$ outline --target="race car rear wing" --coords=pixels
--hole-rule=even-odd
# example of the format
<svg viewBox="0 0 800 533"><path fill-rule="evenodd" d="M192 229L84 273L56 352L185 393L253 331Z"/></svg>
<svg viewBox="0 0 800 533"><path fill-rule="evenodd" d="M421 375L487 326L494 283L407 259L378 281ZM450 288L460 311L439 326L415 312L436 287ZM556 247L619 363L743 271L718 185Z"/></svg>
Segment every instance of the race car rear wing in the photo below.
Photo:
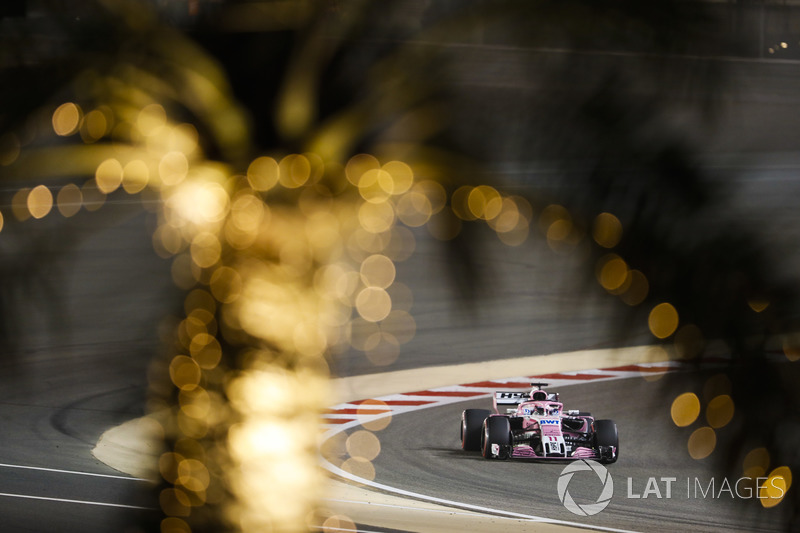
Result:
<svg viewBox="0 0 800 533"><path fill-rule="evenodd" d="M511 411L515 411L517 406L521 403L530 399L530 395L528 391L522 391L508 392L496 391L494 398L494 409L499 415Z"/></svg>
<svg viewBox="0 0 800 533"><path fill-rule="evenodd" d="M494 398L494 409L498 414L502 414L516 411L516 407L522 402L531 400L529 391L496 391ZM559 402L559 395L556 393L548 393L548 401Z"/></svg>

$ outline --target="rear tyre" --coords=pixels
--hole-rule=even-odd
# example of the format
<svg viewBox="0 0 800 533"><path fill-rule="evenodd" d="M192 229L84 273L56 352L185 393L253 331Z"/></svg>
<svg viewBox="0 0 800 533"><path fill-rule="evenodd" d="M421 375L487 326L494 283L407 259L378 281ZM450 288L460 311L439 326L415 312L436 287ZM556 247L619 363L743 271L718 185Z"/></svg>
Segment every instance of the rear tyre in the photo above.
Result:
<svg viewBox="0 0 800 533"><path fill-rule="evenodd" d="M477 451L481 449L481 433L484 420L491 414L491 411L482 409L467 409L462 412L461 423L461 446L464 451Z"/></svg>
<svg viewBox="0 0 800 533"><path fill-rule="evenodd" d="M481 443L481 452L484 458L489 459L495 458L500 459L508 459L508 451L512 443L510 424L508 418L503 416L488 417L484 422Z"/></svg>
<svg viewBox="0 0 800 533"><path fill-rule="evenodd" d="M597 446L613 447L615 451L612 457L601 458L600 463L609 464L616 462L619 454L619 442L617 424L612 420L595 420L595 437Z"/></svg>

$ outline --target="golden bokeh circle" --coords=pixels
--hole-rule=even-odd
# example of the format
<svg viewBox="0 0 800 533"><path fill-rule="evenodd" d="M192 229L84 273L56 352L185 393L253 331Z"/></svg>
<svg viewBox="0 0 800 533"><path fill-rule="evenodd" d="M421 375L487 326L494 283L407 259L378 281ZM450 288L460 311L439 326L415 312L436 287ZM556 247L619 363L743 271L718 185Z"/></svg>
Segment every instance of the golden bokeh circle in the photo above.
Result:
<svg viewBox="0 0 800 533"><path fill-rule="evenodd" d="M188 174L189 168L189 163L186 155L181 152L173 151L164 155L159 162L158 167L158 173L161 180L164 185L171 186L176 185L185 179Z"/></svg>
<svg viewBox="0 0 800 533"><path fill-rule="evenodd" d="M608 291L615 291L623 287L629 279L629 271L627 263L620 257L613 254L600 259L599 269L597 275L598 281L603 288Z"/></svg>
<svg viewBox="0 0 800 533"><path fill-rule="evenodd" d="M176 387L182 390L193 390L199 385L202 375L201 370L197 362L189 357L181 355L174 357L170 364L169 369L170 376L173 383Z"/></svg>
<svg viewBox="0 0 800 533"><path fill-rule="evenodd" d="M375 366L386 366L396 361L400 354L400 349L399 342L389 333L384 332L377 334L373 334L373 337L366 342L370 345L365 351L366 356Z"/></svg>
<svg viewBox="0 0 800 533"><path fill-rule="evenodd" d="M688 448L690 456L694 459L699 460L708 457L715 449L717 440L715 430L709 427L705 426L694 431L688 441Z"/></svg>
<svg viewBox="0 0 800 533"><path fill-rule="evenodd" d="M396 274L395 266L391 259L381 254L377 254L367 257L362 263L360 269L361 279L365 286L370 287L377 287L383 289L388 288L394 281Z"/></svg>
<svg viewBox="0 0 800 533"><path fill-rule="evenodd" d="M179 518L173 517L168 517L163 519L160 525L160 533L192 533L191 527L183 520Z"/></svg>
<svg viewBox="0 0 800 533"><path fill-rule="evenodd" d="M380 454L381 448L380 440L373 432L365 430L358 430L348 436L345 445L347 451L351 457L357 457L372 461Z"/></svg>
<svg viewBox="0 0 800 533"><path fill-rule="evenodd" d="M414 180L414 175L413 171L409 165L401 161L391 161L383 165L382 169L390 174L392 179L391 183L392 185L391 194L396 195L403 194L409 190L413 184Z"/></svg>
<svg viewBox="0 0 800 533"><path fill-rule="evenodd" d="M76 103L69 102L61 105L55 110L52 116L52 124L54 132L60 136L68 136L78 131L82 118L82 110Z"/></svg>
<svg viewBox="0 0 800 533"><path fill-rule="evenodd" d="M322 529L323 533L336 533L353 531L357 531L357 527L352 519L344 515L334 515L325 519L322 525Z"/></svg>
<svg viewBox="0 0 800 533"><path fill-rule="evenodd" d="M676 397L671 406L671 417L674 423L680 427L685 427L691 425L698 417L700 413L700 401L696 394L690 392L686 392Z"/></svg>
<svg viewBox="0 0 800 533"><path fill-rule="evenodd" d="M376 473L375 468L371 461L358 457L351 457L345 461L341 466L341 469L359 478L370 480L374 480Z"/></svg>
<svg viewBox="0 0 800 533"><path fill-rule="evenodd" d="M776 468L767 476L767 480L760 486L759 495L759 500L763 507L770 508L775 506L782 502L787 492L791 486L792 478L791 470L786 466L781 466Z"/></svg>
<svg viewBox="0 0 800 533"><path fill-rule="evenodd" d="M150 104L141 109L136 119L136 125L141 134L147 137L157 134L167 124L167 115L165 109L159 104Z"/></svg>
<svg viewBox="0 0 800 533"><path fill-rule="evenodd" d="M672 304L664 302L655 306L651 311L648 318L648 323L651 333L656 337L660 339L664 339L670 336L677 330L679 323L679 319L678 312Z"/></svg>
<svg viewBox="0 0 800 533"><path fill-rule="evenodd" d="M280 177L280 168L278 162L273 158L266 156L261 156L252 161L248 167L247 174L247 178L250 185L255 191L267 191L274 187L278 182Z"/></svg>
<svg viewBox="0 0 800 533"><path fill-rule="evenodd" d="M209 232L202 232L193 237L190 248L192 259L197 266L203 268L207 268L216 264L221 258L222 247L217 236Z"/></svg>
<svg viewBox="0 0 800 533"><path fill-rule="evenodd" d="M40 219L49 214L53 206L53 196L49 189L45 185L40 185L33 188L27 195L27 208L33 218Z"/></svg>
<svg viewBox="0 0 800 533"><path fill-rule="evenodd" d="M623 230L622 225L618 218L614 215L610 213L605 212L600 214L595 218L592 233L594 240L601 246L605 248L612 248L616 246L621 239Z"/></svg>
<svg viewBox="0 0 800 533"><path fill-rule="evenodd" d="M368 232L374 234L382 233L390 229L395 221L395 211L389 203L373 203L365 202L360 207L358 213L358 219L362 228Z"/></svg>
<svg viewBox="0 0 800 533"><path fill-rule="evenodd" d="M703 388L703 402L709 402L714 398L721 395L731 395L732 385L730 379L725 373L719 373L709 377L706 381Z"/></svg>
<svg viewBox="0 0 800 533"><path fill-rule="evenodd" d="M725 394L714 397L708 404L706 408L706 420L711 427L717 429L726 426L732 420L735 410L734 403L732 399L729 395Z"/></svg>
<svg viewBox="0 0 800 533"><path fill-rule="evenodd" d="M366 320L372 322L377 322L387 317L391 310L391 298L387 292L383 289L378 287L367 287L358 293L356 300L356 308L360 316Z"/></svg>
<svg viewBox="0 0 800 533"><path fill-rule="evenodd" d="M800 360L800 334L791 334L784 337L782 343L784 355L789 361L794 362Z"/></svg>
<svg viewBox="0 0 800 533"><path fill-rule="evenodd" d="M290 154L283 158L279 164L279 181L282 186L291 189L297 188L306 184L311 177L312 167L310 162L307 157L301 154Z"/></svg>
<svg viewBox="0 0 800 533"><path fill-rule="evenodd" d="M105 194L110 194L120 187L123 181L123 168L120 162L116 159L111 158L103 161L98 166L95 173L95 179L98 189Z"/></svg>
<svg viewBox="0 0 800 533"><path fill-rule="evenodd" d="M619 296L623 302L630 306L636 306L644 302L648 295L649 291L649 283L645 275L641 271L633 269L635 270L630 270L628 274L630 283L628 285L624 293Z"/></svg>
<svg viewBox="0 0 800 533"><path fill-rule="evenodd" d="M674 344L677 355L679 359L693 359L701 354L704 349L706 344L705 339L699 327L693 324L687 324L680 327L676 333L674 340Z"/></svg>
<svg viewBox="0 0 800 533"><path fill-rule="evenodd" d="M759 447L748 452L743 461L743 473L745 477L756 478L764 476L770 463L770 455L767 449L763 447Z"/></svg>
<svg viewBox="0 0 800 533"><path fill-rule="evenodd" d="M131 160L123 167L122 178L122 188L129 194L137 194L146 188L149 182L150 176L150 172L149 168L145 162L141 160Z"/></svg>
<svg viewBox="0 0 800 533"><path fill-rule="evenodd" d="M345 167L345 175L348 181L353 185L358 186L361 176L367 171L381 168L380 162L374 156L367 154L359 154L352 157L347 163Z"/></svg>
<svg viewBox="0 0 800 533"><path fill-rule="evenodd" d="M391 423L392 415L389 406L381 400L373 399L362 401L357 410L357 418L362 427L370 431L379 431L385 429Z"/></svg>

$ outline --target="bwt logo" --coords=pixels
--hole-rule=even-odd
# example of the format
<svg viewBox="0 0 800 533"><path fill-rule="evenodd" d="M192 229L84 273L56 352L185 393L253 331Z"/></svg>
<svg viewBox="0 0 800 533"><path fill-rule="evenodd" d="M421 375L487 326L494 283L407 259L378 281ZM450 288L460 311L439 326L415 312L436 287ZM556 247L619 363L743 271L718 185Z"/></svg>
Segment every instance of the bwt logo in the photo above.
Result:
<svg viewBox="0 0 800 533"><path fill-rule="evenodd" d="M565 508L574 514L582 516L592 516L604 510L608 505L613 495L613 479L605 467L595 461L589 460L581 460L569 464L562 472L558 480L557 489L559 498ZM581 471L593 471L597 476L602 486L602 491L597 499L595 503L582 504L576 503L568 491L568 487L575 473Z"/></svg>
<svg viewBox="0 0 800 533"><path fill-rule="evenodd" d="M539 421L540 425L560 425L560 420L552 419L544 419Z"/></svg>

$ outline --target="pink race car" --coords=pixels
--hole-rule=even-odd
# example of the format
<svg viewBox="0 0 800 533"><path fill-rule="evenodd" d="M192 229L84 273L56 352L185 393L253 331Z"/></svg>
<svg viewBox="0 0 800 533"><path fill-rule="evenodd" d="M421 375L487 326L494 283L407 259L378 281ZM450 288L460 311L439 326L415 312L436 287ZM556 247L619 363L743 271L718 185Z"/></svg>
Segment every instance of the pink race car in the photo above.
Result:
<svg viewBox="0 0 800 533"><path fill-rule="evenodd" d="M590 413L573 410L565 411L557 393L549 393L543 390L547 383L533 383L531 392L495 392L494 410L470 409L463 410L461 424L461 448L468 451L479 450L486 459L526 458L541 459L594 459L607 464L616 462L618 455L618 429L613 420L595 420Z"/></svg>

